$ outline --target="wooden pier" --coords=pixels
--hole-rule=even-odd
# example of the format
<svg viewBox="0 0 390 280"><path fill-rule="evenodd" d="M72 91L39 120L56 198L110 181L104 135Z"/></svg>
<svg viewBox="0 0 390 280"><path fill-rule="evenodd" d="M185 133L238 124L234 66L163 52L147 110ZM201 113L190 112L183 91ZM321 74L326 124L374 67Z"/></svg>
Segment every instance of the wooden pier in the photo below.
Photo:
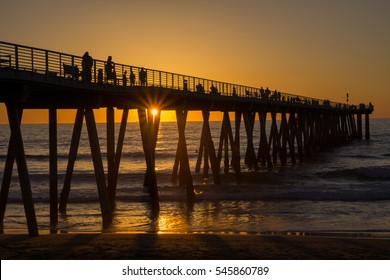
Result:
<svg viewBox="0 0 390 280"><path fill-rule="evenodd" d="M36 237L38 231L31 186L20 125L24 110L47 109L49 118L50 188L50 223L52 232L56 232L58 213L66 211L71 185L73 170L77 155L82 126L85 119L89 140L104 228L110 224L115 207L116 187L129 110L137 110L146 165L144 185L149 191L153 211L159 212L159 203L155 164L157 138L162 110L172 110L176 112L178 131L177 153L173 164L172 180L185 189L189 200L194 200L193 180L188 157L185 129L188 111L201 111L203 118L203 126L199 143L199 152L194 172L201 173L202 163L204 176L211 172L214 184L221 184L221 168L226 173L233 169L238 184L241 180L242 163L255 172L265 168L272 169L276 164L284 165L289 161L293 164L308 154L327 147L344 144L352 140L363 138L362 118L365 117L365 138L370 139L369 116L374 110L371 104L350 105L251 87L116 63L113 69L107 70L107 62L93 59L87 68L83 57L8 43L0 41L0 102L5 104L11 132L3 175L0 196L0 223L2 228L14 162L16 162L29 234ZM63 186L59 196L57 169L57 112L60 108L77 110L70 146L68 162ZM105 108L107 113L107 170L104 170L98 134L93 109ZM219 142L214 144L208 117L212 111L222 112L223 116ZM114 110L122 110L122 117L118 139L115 139ZM240 155L240 133L242 126L246 133L247 143L245 155ZM260 126L259 145L254 144L254 125L257 120ZM266 123L267 118L271 119L271 127L267 136ZM152 114L152 108L159 108L157 114ZM234 130L230 118L234 114ZM129 73L135 73L136 79L132 79Z"/></svg>

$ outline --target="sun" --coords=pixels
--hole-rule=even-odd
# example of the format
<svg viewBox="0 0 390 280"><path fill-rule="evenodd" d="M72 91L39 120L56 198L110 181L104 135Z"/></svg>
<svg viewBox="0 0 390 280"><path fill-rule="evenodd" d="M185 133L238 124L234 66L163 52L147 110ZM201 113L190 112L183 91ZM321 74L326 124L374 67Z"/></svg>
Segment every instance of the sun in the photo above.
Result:
<svg viewBox="0 0 390 280"><path fill-rule="evenodd" d="M158 109L155 108L151 110L151 112L154 118L158 113L159 112Z"/></svg>

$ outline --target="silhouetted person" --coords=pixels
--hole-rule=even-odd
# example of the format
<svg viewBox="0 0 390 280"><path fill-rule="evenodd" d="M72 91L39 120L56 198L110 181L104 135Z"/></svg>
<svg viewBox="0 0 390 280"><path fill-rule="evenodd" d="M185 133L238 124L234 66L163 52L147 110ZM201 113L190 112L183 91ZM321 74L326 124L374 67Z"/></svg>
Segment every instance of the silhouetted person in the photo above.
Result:
<svg viewBox="0 0 390 280"><path fill-rule="evenodd" d="M260 95L263 100L266 100L265 92L262 86L260 89Z"/></svg>
<svg viewBox="0 0 390 280"><path fill-rule="evenodd" d="M106 77L107 83L110 80L114 80L114 84L116 84L116 80L115 65L113 61L111 56L109 56L106 63L105 67Z"/></svg>
<svg viewBox="0 0 390 280"><path fill-rule="evenodd" d="M134 86L135 84L135 75L133 71L134 70L131 70L130 75L130 86Z"/></svg>
<svg viewBox="0 0 390 280"><path fill-rule="evenodd" d="M210 88L210 93L214 95L217 95L218 94L218 90L212 83L212 86Z"/></svg>
<svg viewBox="0 0 390 280"><path fill-rule="evenodd" d="M184 80L183 85L183 89L186 93L188 90L188 81L186 80Z"/></svg>
<svg viewBox="0 0 390 280"><path fill-rule="evenodd" d="M124 71L124 72L122 76L123 86L127 86L127 71Z"/></svg>
<svg viewBox="0 0 390 280"><path fill-rule="evenodd" d="M88 54L90 53L86 52L85 53L82 58L82 74L83 80L87 82L91 82L92 78L92 74L93 58Z"/></svg>
<svg viewBox="0 0 390 280"><path fill-rule="evenodd" d="M196 87L197 93L202 94L206 93L205 92L203 87L202 84L199 83Z"/></svg>
<svg viewBox="0 0 390 280"><path fill-rule="evenodd" d="M235 96L237 96L236 88L234 87L233 86L233 91L232 95Z"/></svg>
<svg viewBox="0 0 390 280"><path fill-rule="evenodd" d="M146 86L147 76L147 74L144 68L140 68L142 69L139 72L139 77L141 84L141 86Z"/></svg>
<svg viewBox="0 0 390 280"><path fill-rule="evenodd" d="M271 93L271 92L268 87L267 87L265 91L266 100L268 100Z"/></svg>

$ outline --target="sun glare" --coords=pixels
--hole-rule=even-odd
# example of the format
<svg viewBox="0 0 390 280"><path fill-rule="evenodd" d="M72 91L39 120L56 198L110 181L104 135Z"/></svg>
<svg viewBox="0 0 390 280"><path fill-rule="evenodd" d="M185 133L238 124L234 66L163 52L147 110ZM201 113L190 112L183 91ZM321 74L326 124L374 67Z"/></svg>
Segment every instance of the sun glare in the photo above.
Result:
<svg viewBox="0 0 390 280"><path fill-rule="evenodd" d="M158 114L158 109L152 109L152 115L155 116Z"/></svg>

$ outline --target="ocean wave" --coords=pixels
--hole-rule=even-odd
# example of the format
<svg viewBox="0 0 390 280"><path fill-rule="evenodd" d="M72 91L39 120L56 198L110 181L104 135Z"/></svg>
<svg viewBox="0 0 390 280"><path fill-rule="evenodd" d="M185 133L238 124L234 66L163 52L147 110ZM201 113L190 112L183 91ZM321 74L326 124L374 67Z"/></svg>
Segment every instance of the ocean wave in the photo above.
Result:
<svg viewBox="0 0 390 280"><path fill-rule="evenodd" d="M341 177L345 178L349 178L353 177L357 179L383 180L389 180L390 178L390 166L370 166L366 167L359 167L355 168L338 170L325 172L323 173L317 173L318 176L332 178L333 177L341 178Z"/></svg>
<svg viewBox="0 0 390 280"><path fill-rule="evenodd" d="M135 159L144 161L144 151L130 151L128 152L123 152L121 158L123 160L133 160ZM44 154L26 154L26 160L48 162L50 157L48 153ZM161 159L170 158L174 158L175 154L170 151L164 151L156 151L157 160ZM90 153L78 153L76 159L80 161L89 160L93 159ZM58 161L68 160L69 155L64 153L58 153L57 156ZM5 162L6 155L2 154L4 155L0 155L0 160ZM102 152L102 156L103 160L106 160L107 156L106 152Z"/></svg>
<svg viewBox="0 0 390 280"><path fill-rule="evenodd" d="M379 166L377 167L364 167L356 168L356 171L358 174L368 178L375 179L390 179L390 166Z"/></svg>
<svg viewBox="0 0 390 280"><path fill-rule="evenodd" d="M357 154L355 155L349 155L350 158L361 159L380 159L380 156L374 155L367 155L361 154Z"/></svg>
<svg viewBox="0 0 390 280"><path fill-rule="evenodd" d="M279 196L268 195L260 197L245 195L238 196L229 194L216 195L208 194L197 195L195 198L193 203L209 202L213 202L217 203L229 201L256 202L254 201L273 202L298 202L302 201L325 202L371 202L390 201L390 195L383 196L381 195L368 196L363 194L359 195L341 195L337 194L329 195L310 193ZM146 193L145 195L132 195L118 196L116 200L118 202L128 203L141 202L147 203L151 200ZM89 197L77 195L70 198L68 204L90 204L99 203L98 197L90 196ZM161 202L187 202L187 198L185 194L179 196L173 194L169 195L160 195L159 200ZM34 203L49 203L49 197L34 197ZM22 203L22 199L18 197L10 197L7 203Z"/></svg>

